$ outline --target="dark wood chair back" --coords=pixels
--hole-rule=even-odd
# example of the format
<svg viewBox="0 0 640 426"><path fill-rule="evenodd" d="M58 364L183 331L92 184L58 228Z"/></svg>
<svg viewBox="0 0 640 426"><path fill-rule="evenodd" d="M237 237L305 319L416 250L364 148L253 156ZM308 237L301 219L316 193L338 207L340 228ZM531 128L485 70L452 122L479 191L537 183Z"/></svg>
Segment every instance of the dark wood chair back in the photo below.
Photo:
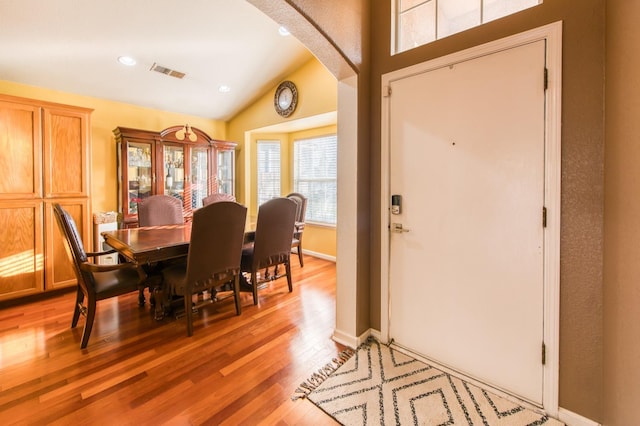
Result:
<svg viewBox="0 0 640 426"><path fill-rule="evenodd" d="M282 275L275 274L271 279L276 279L286 275L290 291L292 291L292 286L290 270L290 257L296 211L297 207L295 202L283 197L272 199L262 204L259 208L254 241L243 249L242 270L251 273L251 283L254 295L254 304L257 304L257 289L258 285L257 270L284 264L286 273Z"/></svg>
<svg viewBox="0 0 640 426"><path fill-rule="evenodd" d="M237 314L241 313L239 280L241 272L240 267L247 208L237 203L226 201L221 201L204 206L194 212L190 243L186 264L174 265L162 271L168 294L184 296L184 304L187 321L187 334L191 337L193 330L192 295L207 290L211 290L215 293L216 288L229 283L233 283L233 287Z"/></svg>
<svg viewBox="0 0 640 426"><path fill-rule="evenodd" d="M304 223L306 214L307 203L308 199L303 195L299 193L291 193L287 195L286 194L286 198L293 200L297 204L296 210L295 221L298 222Z"/></svg>
<svg viewBox="0 0 640 426"><path fill-rule="evenodd" d="M184 218L182 202L180 199L167 195L155 195L145 198L138 202L138 227L184 224Z"/></svg>
<svg viewBox="0 0 640 426"><path fill-rule="evenodd" d="M113 250L104 252L86 252L73 217L56 202L53 206L53 211L65 241L65 248L73 265L78 284L76 300L71 328L75 328L81 314L85 314L86 318L81 344L81 348L86 348L90 336L96 312L96 302L105 299L125 294L130 292L139 291L146 276L142 270L135 265L130 264L98 265L88 261L92 258L114 252Z"/></svg>
<svg viewBox="0 0 640 426"><path fill-rule="evenodd" d="M223 201L229 201L233 202L237 201L235 196L231 194L219 193L213 193L208 196L202 199L203 206L206 206L213 203Z"/></svg>
<svg viewBox="0 0 640 426"><path fill-rule="evenodd" d="M304 267L302 248L302 239L305 223L307 204L308 199L303 195L299 193L289 193L286 197L296 202L297 205L296 216L294 227L294 233L292 243L292 249L296 247L300 266Z"/></svg>

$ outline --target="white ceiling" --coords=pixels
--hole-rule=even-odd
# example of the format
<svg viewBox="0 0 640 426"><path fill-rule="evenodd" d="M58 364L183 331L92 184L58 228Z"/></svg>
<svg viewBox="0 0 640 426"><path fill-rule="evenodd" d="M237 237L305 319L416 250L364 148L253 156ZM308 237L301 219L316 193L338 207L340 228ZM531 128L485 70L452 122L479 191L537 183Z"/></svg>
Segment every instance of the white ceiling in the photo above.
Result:
<svg viewBox="0 0 640 426"><path fill-rule="evenodd" d="M0 0L0 79L163 110L223 120L228 120L258 97L272 89L293 70L313 57L308 50L292 36L282 37L278 32L279 25L244 0ZM154 63L187 74L182 80L149 70ZM138 60L134 67L126 67L118 63L117 58L126 54ZM220 93L217 88L224 84L231 88L230 93Z"/></svg>

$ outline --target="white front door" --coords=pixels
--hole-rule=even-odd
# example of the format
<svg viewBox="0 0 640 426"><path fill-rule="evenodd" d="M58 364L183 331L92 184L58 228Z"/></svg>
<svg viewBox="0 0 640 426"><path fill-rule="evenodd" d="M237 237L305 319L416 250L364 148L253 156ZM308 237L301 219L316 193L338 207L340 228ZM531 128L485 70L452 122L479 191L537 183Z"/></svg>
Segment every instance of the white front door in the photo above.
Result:
<svg viewBox="0 0 640 426"><path fill-rule="evenodd" d="M543 369L542 365L544 245L543 212L545 188L545 90L544 85L545 41L541 40L391 81L389 105L389 193L401 196L400 214L390 214L389 265L389 337L399 345L469 376L538 404L542 404Z"/></svg>

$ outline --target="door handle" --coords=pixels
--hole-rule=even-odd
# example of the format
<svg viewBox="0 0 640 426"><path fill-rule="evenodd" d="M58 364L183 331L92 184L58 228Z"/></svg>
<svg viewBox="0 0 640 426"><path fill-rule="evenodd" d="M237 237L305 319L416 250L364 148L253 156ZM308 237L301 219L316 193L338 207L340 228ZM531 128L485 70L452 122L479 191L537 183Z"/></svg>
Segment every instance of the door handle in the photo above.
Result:
<svg viewBox="0 0 640 426"><path fill-rule="evenodd" d="M400 223L392 223L391 226L391 231L397 233L405 233L410 231L410 230L402 227L404 226Z"/></svg>

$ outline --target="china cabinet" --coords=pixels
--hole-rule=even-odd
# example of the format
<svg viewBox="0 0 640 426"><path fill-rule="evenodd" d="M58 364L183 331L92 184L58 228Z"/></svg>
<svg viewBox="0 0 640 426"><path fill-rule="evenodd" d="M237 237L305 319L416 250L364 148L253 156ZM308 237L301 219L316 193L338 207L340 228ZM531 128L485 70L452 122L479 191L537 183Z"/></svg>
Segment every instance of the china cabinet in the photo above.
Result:
<svg viewBox="0 0 640 426"><path fill-rule="evenodd" d="M234 194L235 143L213 139L201 130L186 126L174 126L158 132L120 127L113 129L117 145L119 198L118 207L122 215L122 227L137 227L137 203L143 198L158 194L170 195L182 200L185 220L190 220L193 210L202 206L202 199L208 195L217 192Z"/></svg>
<svg viewBox="0 0 640 426"><path fill-rule="evenodd" d="M0 222L4 230L0 234L0 300L11 299L76 284L76 277L71 263L66 253L62 236L51 213L53 204L60 203L74 218L85 245L90 247L90 123L91 109L5 95L0 95L0 162L4 178L0 180Z"/></svg>

